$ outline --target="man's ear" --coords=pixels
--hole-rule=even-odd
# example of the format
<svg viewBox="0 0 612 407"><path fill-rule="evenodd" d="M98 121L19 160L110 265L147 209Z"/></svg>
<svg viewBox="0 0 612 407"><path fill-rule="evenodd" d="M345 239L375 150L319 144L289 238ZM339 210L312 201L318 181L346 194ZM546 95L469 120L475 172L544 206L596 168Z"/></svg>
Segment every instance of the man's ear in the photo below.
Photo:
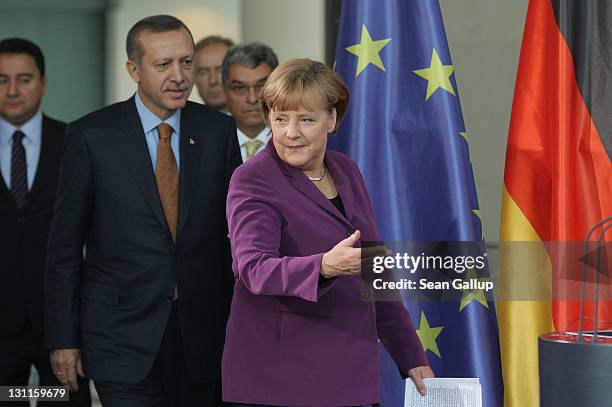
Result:
<svg viewBox="0 0 612 407"><path fill-rule="evenodd" d="M138 65L134 62L130 60L129 59L126 63L126 69L128 72L130 76L135 83L139 83L140 81L139 69Z"/></svg>

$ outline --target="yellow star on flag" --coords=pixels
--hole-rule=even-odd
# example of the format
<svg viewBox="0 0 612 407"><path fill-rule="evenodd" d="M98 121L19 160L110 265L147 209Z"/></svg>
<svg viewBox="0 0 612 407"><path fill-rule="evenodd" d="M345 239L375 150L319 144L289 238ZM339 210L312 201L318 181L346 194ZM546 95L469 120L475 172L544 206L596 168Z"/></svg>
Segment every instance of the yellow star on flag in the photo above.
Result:
<svg viewBox="0 0 612 407"><path fill-rule="evenodd" d="M462 289L462 297L459 310L460 312L468 305L473 301L476 301L488 309L489 305L483 290L481 289L469 290L471 289ZM473 268L472 268L467 271L464 281L468 281L472 279L476 280L480 282L484 282L489 280L489 278L478 278Z"/></svg>
<svg viewBox="0 0 612 407"><path fill-rule="evenodd" d="M431 67L413 71L414 73L428 81L426 101L440 88L447 91L454 96L455 93L450 80L450 77L454 71L454 67L451 65L443 65L435 49L433 49L430 66Z"/></svg>
<svg viewBox="0 0 612 407"><path fill-rule="evenodd" d="M429 323L423 310L421 312L420 326L417 330L417 334L420 340L423 347L424 351L430 350L431 351L440 358L441 358L440 352L437 344L436 339L440 334L443 329L443 326L435 327L430 327Z"/></svg>
<svg viewBox="0 0 612 407"><path fill-rule="evenodd" d="M384 71L386 71L379 54L391 39L392 38L388 38L374 41L372 38L364 23L362 27L360 43L352 45L346 48L347 51L359 57L358 58L356 73L356 77L370 64L372 64Z"/></svg>

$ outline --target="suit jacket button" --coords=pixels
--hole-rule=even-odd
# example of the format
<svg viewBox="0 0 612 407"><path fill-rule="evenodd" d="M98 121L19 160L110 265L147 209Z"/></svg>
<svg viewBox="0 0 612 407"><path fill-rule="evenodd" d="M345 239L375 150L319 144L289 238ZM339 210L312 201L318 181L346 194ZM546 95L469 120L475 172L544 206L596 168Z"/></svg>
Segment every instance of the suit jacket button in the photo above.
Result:
<svg viewBox="0 0 612 407"><path fill-rule="evenodd" d="M19 224L23 224L27 222L27 218L23 216L19 216L17 219L17 221Z"/></svg>

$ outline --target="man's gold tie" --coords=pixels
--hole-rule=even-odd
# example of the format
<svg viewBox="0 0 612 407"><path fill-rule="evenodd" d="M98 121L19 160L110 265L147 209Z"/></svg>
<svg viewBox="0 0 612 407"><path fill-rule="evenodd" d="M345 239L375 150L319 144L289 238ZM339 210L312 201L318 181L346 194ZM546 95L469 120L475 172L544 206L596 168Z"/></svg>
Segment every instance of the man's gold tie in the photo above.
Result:
<svg viewBox="0 0 612 407"><path fill-rule="evenodd" d="M171 234L173 243L176 243L176 238L178 219L179 195L179 175L178 168L171 144L172 127L166 123L162 123L157 127L159 139L157 147L156 174L156 180L159 194L165 215ZM173 291L173 296L172 301L175 302L178 298L178 290L176 285Z"/></svg>
<svg viewBox="0 0 612 407"><path fill-rule="evenodd" d="M157 148L156 173L156 180L159 194L165 215L172 237L173 242L176 242L177 225L178 221L179 191L179 174L176 160L171 145L172 126L162 122L157 128L159 137Z"/></svg>
<svg viewBox="0 0 612 407"><path fill-rule="evenodd" d="M258 150L263 144L263 142L259 140L255 139L253 140L247 141L242 145L246 146L247 151L246 158L248 159L255 155Z"/></svg>

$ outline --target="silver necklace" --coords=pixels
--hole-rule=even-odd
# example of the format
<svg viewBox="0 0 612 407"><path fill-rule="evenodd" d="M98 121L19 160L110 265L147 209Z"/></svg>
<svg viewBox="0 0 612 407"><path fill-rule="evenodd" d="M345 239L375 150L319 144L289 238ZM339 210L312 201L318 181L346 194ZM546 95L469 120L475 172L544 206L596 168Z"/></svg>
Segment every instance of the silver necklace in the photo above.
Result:
<svg viewBox="0 0 612 407"><path fill-rule="evenodd" d="M326 173L326 166L324 165L323 171L322 175L321 175L317 177L313 177L307 176L310 181L316 182L320 181L325 177Z"/></svg>

